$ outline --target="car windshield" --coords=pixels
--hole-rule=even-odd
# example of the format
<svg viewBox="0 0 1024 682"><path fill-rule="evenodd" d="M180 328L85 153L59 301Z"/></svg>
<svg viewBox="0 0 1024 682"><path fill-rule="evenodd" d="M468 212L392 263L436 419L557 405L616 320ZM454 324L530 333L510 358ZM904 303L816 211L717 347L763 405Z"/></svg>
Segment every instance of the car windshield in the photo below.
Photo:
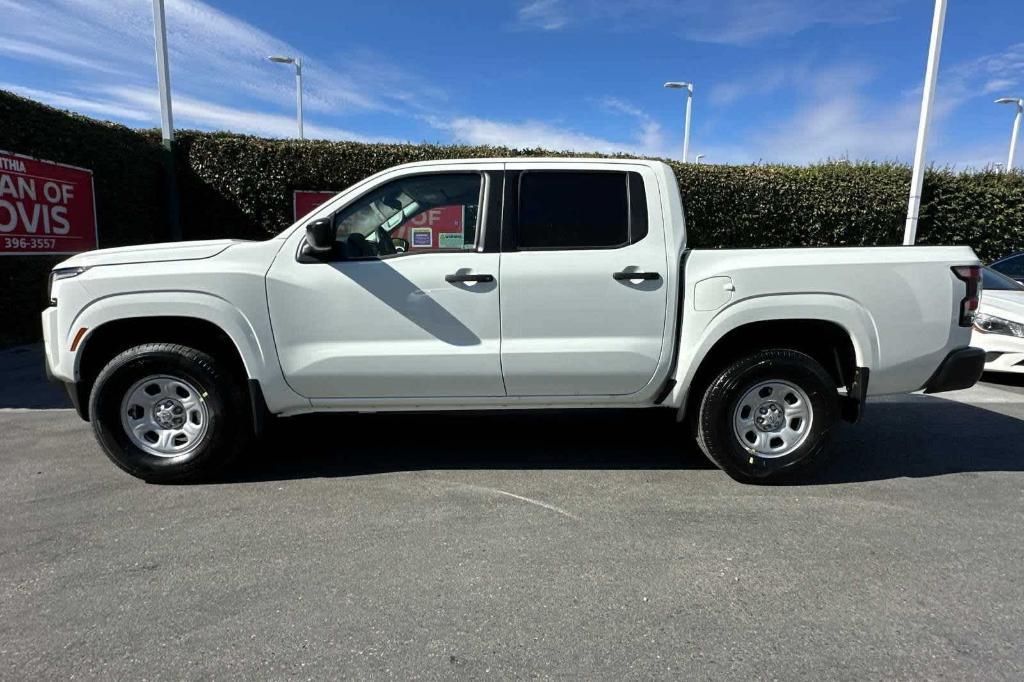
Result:
<svg viewBox="0 0 1024 682"><path fill-rule="evenodd" d="M1024 278L1024 253L1020 253L1002 259L993 263L990 267L999 273L1018 280Z"/></svg>
<svg viewBox="0 0 1024 682"><path fill-rule="evenodd" d="M988 267L982 267L983 290L1018 291L1024 291L1024 285Z"/></svg>

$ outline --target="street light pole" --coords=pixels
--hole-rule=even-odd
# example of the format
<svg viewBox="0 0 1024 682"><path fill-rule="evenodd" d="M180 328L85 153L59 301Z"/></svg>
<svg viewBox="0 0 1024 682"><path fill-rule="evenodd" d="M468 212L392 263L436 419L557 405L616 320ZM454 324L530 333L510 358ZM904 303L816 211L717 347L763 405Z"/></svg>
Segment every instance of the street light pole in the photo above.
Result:
<svg viewBox="0 0 1024 682"><path fill-rule="evenodd" d="M1007 171L1013 170L1016 153L1016 148L1022 117L1024 113L1024 99L1020 98L1002 98L995 100L995 103L1004 104L1016 104L1016 113L1012 131L1008 160L1006 166Z"/></svg>
<svg viewBox="0 0 1024 682"><path fill-rule="evenodd" d="M295 65L296 91L297 122L298 140L304 140L303 121L302 98L302 68L301 59L285 56L270 56L266 59L278 63L291 64Z"/></svg>
<svg viewBox="0 0 1024 682"><path fill-rule="evenodd" d="M173 151L174 135L170 86L170 80L166 33L165 13L163 0L153 0L154 34L159 96L161 112L161 127L168 209L168 217L169 239L179 241L182 237L181 231Z"/></svg>
<svg viewBox="0 0 1024 682"><path fill-rule="evenodd" d="M302 84L302 68L301 59L295 59L296 75L296 95L297 109L298 131L298 136L299 140L304 140L303 119Z"/></svg>
<svg viewBox="0 0 1024 682"><path fill-rule="evenodd" d="M171 103L169 65L167 53L166 32L164 4L163 0L153 0L153 8L156 60L159 96L161 111L161 127L163 144L165 148L170 149L173 137L172 107Z"/></svg>
<svg viewBox="0 0 1024 682"><path fill-rule="evenodd" d="M687 92L687 96L685 113L684 134L682 158L683 163L686 163L688 159L688 154L691 120L691 113L693 90L693 84L685 82L666 82L663 87L670 89L685 89Z"/></svg>
<svg viewBox="0 0 1024 682"><path fill-rule="evenodd" d="M935 6L925 78L918 132L915 150L910 192L903 244L912 246L915 242L920 209L927 137L939 64L947 0L936 0Z"/></svg>
<svg viewBox="0 0 1024 682"><path fill-rule="evenodd" d="M705 154L697 154L695 157L695 162L696 164L700 164L703 157L705 157Z"/></svg>

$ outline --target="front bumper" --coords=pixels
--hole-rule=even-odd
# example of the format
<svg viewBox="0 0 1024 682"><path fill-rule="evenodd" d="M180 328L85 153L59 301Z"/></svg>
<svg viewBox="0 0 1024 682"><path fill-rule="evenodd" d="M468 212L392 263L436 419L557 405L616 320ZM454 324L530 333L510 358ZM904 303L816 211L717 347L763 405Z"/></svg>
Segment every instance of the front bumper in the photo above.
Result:
<svg viewBox="0 0 1024 682"><path fill-rule="evenodd" d="M984 369L985 363L985 350L975 347L968 347L951 351L936 370L924 387L924 393L934 393L966 389L974 385L980 377Z"/></svg>
<svg viewBox="0 0 1024 682"><path fill-rule="evenodd" d="M1024 374L1024 352L1013 353L1013 352L993 353L986 353L987 361L984 368L986 372L1007 372Z"/></svg>
<svg viewBox="0 0 1024 682"><path fill-rule="evenodd" d="M59 350L56 344L57 333L56 328L57 318L56 320L57 310L54 306L42 311L42 324L44 344L44 370L47 379L51 382L62 386L67 393L76 412L82 419L88 421L88 413L86 401L80 393L78 384L55 371L55 364L59 363Z"/></svg>
<svg viewBox="0 0 1024 682"><path fill-rule="evenodd" d="M77 383L65 381L54 375L50 365L49 357L44 353L44 369L47 380L52 383L62 386L66 392L76 412L83 420L88 421L88 417L87 410L81 399Z"/></svg>

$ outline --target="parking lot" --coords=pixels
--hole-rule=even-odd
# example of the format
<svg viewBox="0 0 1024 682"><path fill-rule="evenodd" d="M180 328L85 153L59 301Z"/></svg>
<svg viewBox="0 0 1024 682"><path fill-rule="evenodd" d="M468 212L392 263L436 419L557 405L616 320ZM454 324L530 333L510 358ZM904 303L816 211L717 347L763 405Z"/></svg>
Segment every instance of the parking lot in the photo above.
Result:
<svg viewBox="0 0 1024 682"><path fill-rule="evenodd" d="M1024 665L1024 387L987 381L964 393L874 400L860 425L839 428L834 464L803 486L743 487L709 466L665 413L650 411L569 414L340 416L289 419L222 482L189 486L150 486L121 473L102 455L89 430L39 378L37 349L0 351L0 518L0 669L4 678L392 677L777 678L828 679L899 678L1022 679Z"/></svg>

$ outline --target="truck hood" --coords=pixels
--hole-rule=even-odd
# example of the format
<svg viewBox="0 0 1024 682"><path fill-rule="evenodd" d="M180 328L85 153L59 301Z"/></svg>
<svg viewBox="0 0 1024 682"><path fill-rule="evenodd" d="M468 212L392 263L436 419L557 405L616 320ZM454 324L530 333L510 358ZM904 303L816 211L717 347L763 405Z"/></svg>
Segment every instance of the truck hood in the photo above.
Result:
<svg viewBox="0 0 1024 682"><path fill-rule="evenodd" d="M57 267L88 267L108 265L203 259L217 255L232 245L244 240L221 239L148 244L94 250L78 254L60 263Z"/></svg>
<svg viewBox="0 0 1024 682"><path fill-rule="evenodd" d="M1020 323L1024 323L1024 291L983 290L979 312L992 315Z"/></svg>

